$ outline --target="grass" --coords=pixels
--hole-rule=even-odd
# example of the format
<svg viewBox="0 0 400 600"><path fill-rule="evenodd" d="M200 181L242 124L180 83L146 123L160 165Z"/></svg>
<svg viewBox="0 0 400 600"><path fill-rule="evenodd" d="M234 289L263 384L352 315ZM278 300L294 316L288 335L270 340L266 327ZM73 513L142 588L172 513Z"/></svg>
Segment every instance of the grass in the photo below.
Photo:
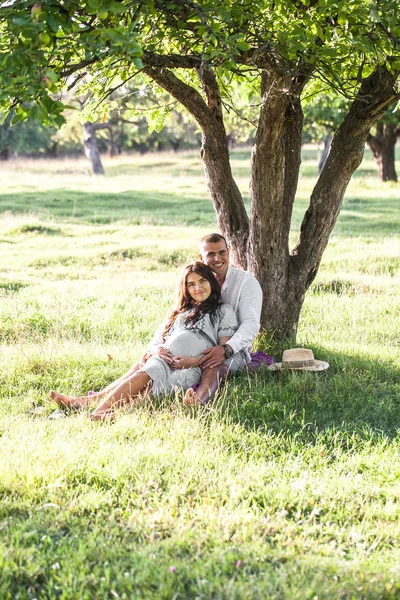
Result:
<svg viewBox="0 0 400 600"><path fill-rule="evenodd" d="M18 162L2 165L0 256L0 560L0 599L187 598L265 599L395 599L400 597L399 507L400 483L399 452L400 350L398 186L379 184L369 155L353 178L319 273L305 300L297 341L331 364L329 371L318 375L260 372L234 377L210 407L190 412L183 409L180 398L174 396L121 415L112 426L96 426L77 413L61 421L47 420L53 409L46 396L50 387L76 393L104 386L135 363L171 303L180 267L197 255L196 240L217 227L196 153L118 159L106 164L107 178L92 178L80 162ZM315 178L316 153L305 148L298 198L293 217L293 241ZM247 194L249 153L241 150L233 153L233 166L243 193ZM256 344L279 357L282 347L270 347L262 336ZM34 417L28 412L33 404L43 405L44 414Z"/></svg>

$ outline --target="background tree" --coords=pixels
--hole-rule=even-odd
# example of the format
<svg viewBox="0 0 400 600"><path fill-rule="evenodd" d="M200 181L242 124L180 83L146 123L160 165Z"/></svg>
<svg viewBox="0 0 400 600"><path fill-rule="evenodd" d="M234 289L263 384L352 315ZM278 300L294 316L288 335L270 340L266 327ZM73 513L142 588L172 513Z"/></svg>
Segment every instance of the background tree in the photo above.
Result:
<svg viewBox="0 0 400 600"><path fill-rule="evenodd" d="M349 106L349 101L344 97L336 93L332 94L322 93L311 96L310 101L305 104L304 111L304 119L303 136L309 141L319 143L323 142L323 149L319 158L318 165L318 173L321 173L329 153L334 134L342 122L344 117L347 113Z"/></svg>
<svg viewBox="0 0 400 600"><path fill-rule="evenodd" d="M324 141L324 147L320 158L318 167L321 172L329 152L333 135L340 125L349 108L350 101L341 95L323 93L312 97L305 107L304 132L308 139L314 142ZM372 152L378 167L378 173L381 181L398 181L395 166L395 147L397 139L400 135L400 112L394 107L390 107L385 114L373 127L369 133L366 140Z"/></svg>
<svg viewBox="0 0 400 600"><path fill-rule="evenodd" d="M0 160L6 160L12 156L29 156L36 157L53 156L57 154L57 147L56 136L57 130L55 126L49 127L44 126L39 122L33 122L31 121L21 122L11 128L11 116L9 116L0 127Z"/></svg>
<svg viewBox="0 0 400 600"><path fill-rule="evenodd" d="M105 98L140 71L162 87L191 113L202 131L202 156L208 189L215 208L218 224L232 246L234 262L252 270L261 283L264 293L262 325L280 335L295 335L305 293L315 276L339 211L348 182L361 161L368 132L398 96L400 26L396 0L333 2L318 0L256 0L147 1L141 3L107 0L44 0L33 13L22 0L4 4L0 18L0 63L3 83L0 99L3 107L15 110L14 122L30 115L61 124L63 107L61 89L79 86L82 94L87 88ZM299 239L293 249L289 250L289 232L299 173L303 123L302 98L325 87L339 90L351 99L350 107L333 139L330 153L313 191L301 227ZM224 102L234 81L258 89L258 115L251 162L251 215L247 214L241 194L232 175L224 117Z"/></svg>
<svg viewBox="0 0 400 600"><path fill-rule="evenodd" d="M367 142L373 154L378 166L378 171L381 181L390 181L397 182L397 175L395 167L395 148L397 140L400 136L400 113L389 110L376 124L367 137Z"/></svg>

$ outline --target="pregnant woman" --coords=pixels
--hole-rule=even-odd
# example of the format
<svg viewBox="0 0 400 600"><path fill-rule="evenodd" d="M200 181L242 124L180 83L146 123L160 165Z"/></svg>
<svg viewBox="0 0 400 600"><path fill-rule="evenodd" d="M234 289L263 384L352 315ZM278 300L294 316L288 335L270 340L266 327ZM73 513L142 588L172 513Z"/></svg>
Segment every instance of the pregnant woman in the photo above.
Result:
<svg viewBox="0 0 400 600"><path fill-rule="evenodd" d="M198 365L203 351L214 345L227 343L237 328L237 321L234 311L229 305L222 303L220 287L211 269L201 262L193 262L185 268L180 281L176 308L172 311L163 327L162 335L163 343L151 349L151 356L139 368L135 367L125 375L102 391L91 396L76 397L68 396L52 391L50 395L60 406L71 408L85 406L97 399L103 398L103 402L88 416L93 420L103 420L113 418L115 408L126 404L137 403L139 398L150 393L158 396L163 395L177 388L187 390L200 381L202 371Z"/></svg>

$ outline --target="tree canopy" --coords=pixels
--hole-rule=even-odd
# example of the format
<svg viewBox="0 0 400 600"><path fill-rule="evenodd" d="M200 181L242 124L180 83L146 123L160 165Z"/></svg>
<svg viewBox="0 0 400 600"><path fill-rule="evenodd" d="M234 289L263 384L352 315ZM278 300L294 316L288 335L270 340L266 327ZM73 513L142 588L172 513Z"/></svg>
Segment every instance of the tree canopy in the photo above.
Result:
<svg viewBox="0 0 400 600"><path fill-rule="evenodd" d="M372 126L399 97L400 54L399 50L400 28L397 0L145 0L141 1L87 0L45 0L33 5L23 0L13 0L1 3L0 24L0 63L2 82L0 102L5 114L12 111L14 123L29 116L58 124L63 122L63 90L78 88L80 93L90 92L89 110L95 108L139 73L150 78L183 105L196 120L202 132L202 156L208 189L216 211L219 226L232 245L235 263L253 270L264 289L262 324L280 335L295 334L305 292L314 278L339 211L348 182L361 160L368 133ZM333 140L331 151L310 198L297 244L289 250L289 231L299 172L303 116L302 105L313 95L328 90L339 92L352 101ZM239 112L234 93L239 87L256 126L251 167L251 214L247 214L242 197L231 172L224 120L227 110Z"/></svg>
<svg viewBox="0 0 400 600"><path fill-rule="evenodd" d="M363 78L371 74L377 64L385 64L394 73L400 69L399 49L400 31L397 0L371 1L349 0L345 1L311 0L293 1L215 0L195 2L183 0L150 0L138 2L105 0L44 0L35 4L24 0L0 3L0 58L2 85L0 100L6 110L14 109L14 121L25 119L27 115L44 120L53 118L58 125L62 123L62 89L80 86L105 95L144 68L199 69L218 67L224 93L229 98L229 86L234 76L249 84L249 97L254 99L260 70L281 68L309 79L311 70L315 89L332 88L352 97Z"/></svg>

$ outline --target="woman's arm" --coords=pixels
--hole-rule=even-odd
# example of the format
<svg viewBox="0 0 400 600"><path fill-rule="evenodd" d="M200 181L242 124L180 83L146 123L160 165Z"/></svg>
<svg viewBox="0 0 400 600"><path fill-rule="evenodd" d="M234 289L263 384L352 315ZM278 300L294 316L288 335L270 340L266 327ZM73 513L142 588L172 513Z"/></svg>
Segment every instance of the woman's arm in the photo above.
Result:
<svg viewBox="0 0 400 600"><path fill-rule="evenodd" d="M190 368L194 367L199 366L200 360L205 357L202 353L201 355L194 357L190 357L185 355L179 356L174 357L173 362L175 368L179 369L186 368ZM218 339L219 346L225 344L230 340L230 336L225 336Z"/></svg>

